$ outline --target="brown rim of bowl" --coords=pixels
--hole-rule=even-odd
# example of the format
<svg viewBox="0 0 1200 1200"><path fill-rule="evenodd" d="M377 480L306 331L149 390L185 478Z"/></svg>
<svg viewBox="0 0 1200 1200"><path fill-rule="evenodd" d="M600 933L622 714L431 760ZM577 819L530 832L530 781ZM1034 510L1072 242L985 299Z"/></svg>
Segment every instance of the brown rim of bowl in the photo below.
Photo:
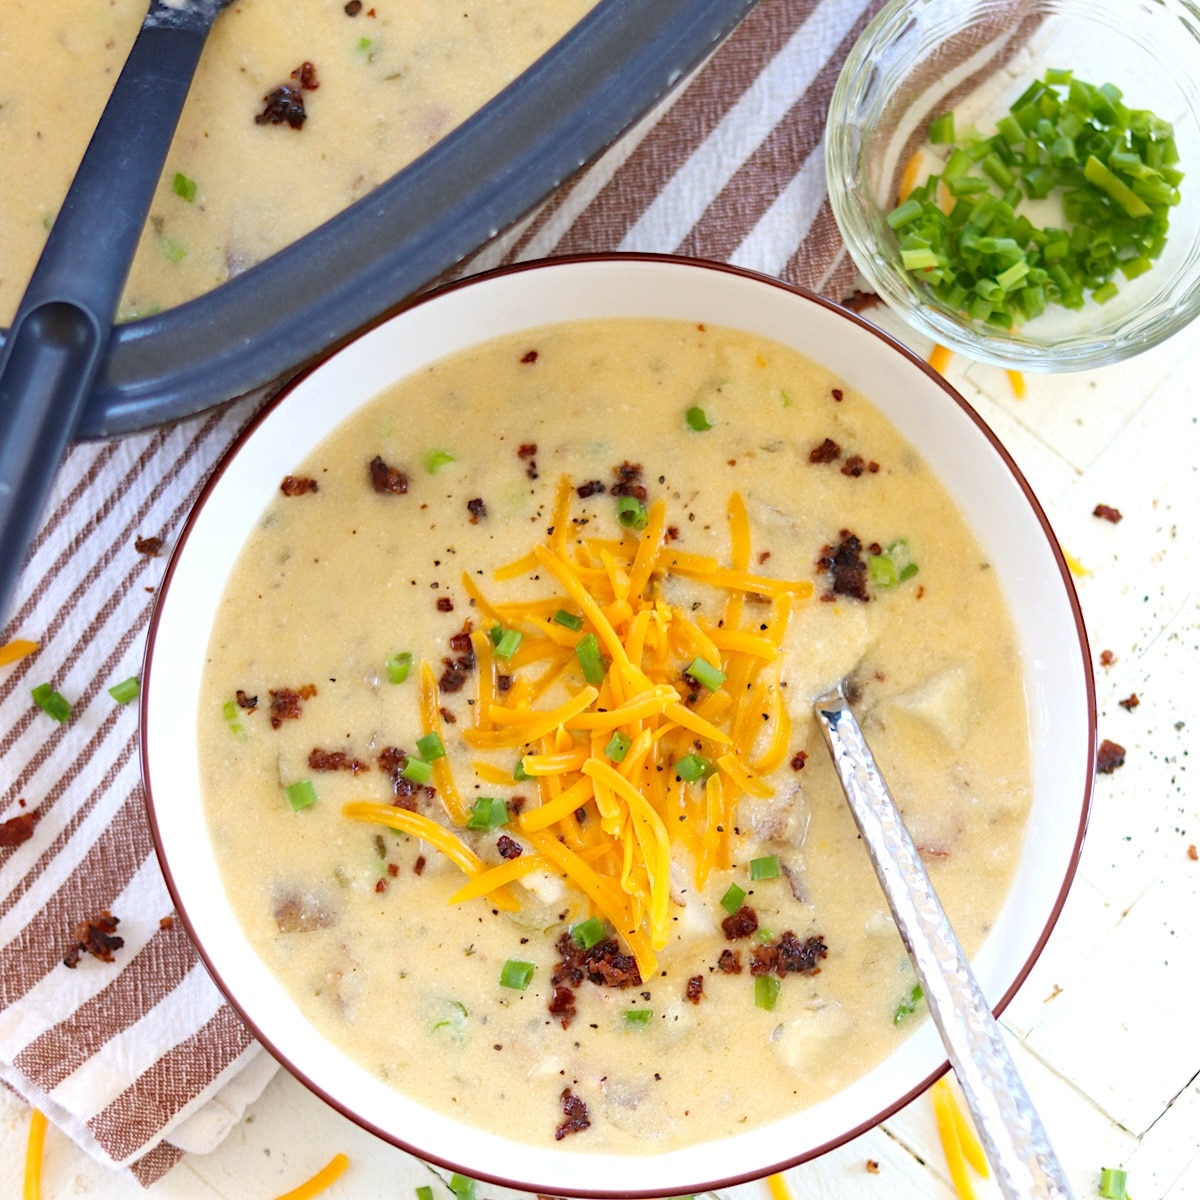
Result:
<svg viewBox="0 0 1200 1200"><path fill-rule="evenodd" d="M391 309L363 329L350 342L410 308L473 284L505 275L583 263L639 262L672 264L730 274L783 290L813 303L860 327L923 371L972 421L1010 472L1034 514L1050 546L1073 616L1082 660L1087 703L1088 762L1079 823L1066 873L1037 942L994 1008L997 1017L1007 1008L1042 952L1060 916L1079 864L1094 789L1098 714L1089 645L1083 617L1068 565L1044 510L1011 455L974 409L941 375L894 338L846 308L804 288L752 271L723 263L677 255L604 253L538 260L506 266L445 285ZM164 879L190 940L218 988L254 1036L291 1075L341 1115L382 1140L437 1166L495 1185L537 1193L541 1185L536 1181L516 1180L492 1174L478 1166L436 1157L373 1125L317 1084L275 1047L268 1034L251 1019L224 980L219 967L198 939L176 885L160 836L149 776L147 746L147 690L143 690L139 703L139 761L147 818ZM350 341L332 349L292 379L245 425L213 470L187 516L167 564L148 626L141 678L148 679L161 611L177 566L198 515L224 471L262 421L299 384ZM904 1094L858 1125L807 1152L782 1158L770 1166L734 1173L714 1181L687 1185L694 1191L715 1190L762 1178L824 1155L877 1126L911 1102L949 1069L948 1060ZM647 1200L664 1195L663 1190L621 1190L582 1187L570 1189L568 1194L587 1200Z"/></svg>

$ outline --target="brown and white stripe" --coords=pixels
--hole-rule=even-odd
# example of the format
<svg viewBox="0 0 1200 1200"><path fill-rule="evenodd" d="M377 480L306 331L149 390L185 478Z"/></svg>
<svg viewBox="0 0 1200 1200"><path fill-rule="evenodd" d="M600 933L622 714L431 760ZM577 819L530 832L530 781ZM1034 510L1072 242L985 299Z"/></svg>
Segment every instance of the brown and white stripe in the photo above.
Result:
<svg viewBox="0 0 1200 1200"><path fill-rule="evenodd" d="M134 550L137 535L162 537L169 546L204 480L256 406L244 401L170 428L103 445L75 446L65 460L0 642L21 636L42 643L38 654L0 672L0 822L33 808L41 815L29 842L0 852L0 1078L36 1104L88 1151L149 1184L172 1166L183 1151L210 1148L228 1127L229 1117L264 1086L273 1067L214 989L180 927L160 927L171 903L154 857L142 806L135 747L136 712L113 704L105 689L138 672L150 607L163 564ZM460 273L534 257L616 249L672 252L716 258L775 274L841 299L852 290L854 276L829 213L822 162L824 114L841 61L881 0L764 0L692 78L629 133L555 192L537 211L475 255ZM76 923L107 909L118 915L125 944L111 965L85 958L73 972L60 964ZM71 721L61 728L30 704L30 687L49 681L75 705Z"/></svg>

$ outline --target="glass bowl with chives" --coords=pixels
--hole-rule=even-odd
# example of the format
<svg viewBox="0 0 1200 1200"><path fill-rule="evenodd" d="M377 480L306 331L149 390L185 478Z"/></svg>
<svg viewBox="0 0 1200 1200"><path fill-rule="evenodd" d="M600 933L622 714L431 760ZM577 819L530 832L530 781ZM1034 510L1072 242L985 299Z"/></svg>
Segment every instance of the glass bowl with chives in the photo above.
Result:
<svg viewBox="0 0 1200 1200"><path fill-rule="evenodd" d="M892 0L869 25L849 55L833 94L826 126L826 167L832 210L866 288L876 293L918 333L973 359L1016 370L1065 371L1099 367L1147 350L1183 328L1200 310L1200 21L1185 0Z"/></svg>

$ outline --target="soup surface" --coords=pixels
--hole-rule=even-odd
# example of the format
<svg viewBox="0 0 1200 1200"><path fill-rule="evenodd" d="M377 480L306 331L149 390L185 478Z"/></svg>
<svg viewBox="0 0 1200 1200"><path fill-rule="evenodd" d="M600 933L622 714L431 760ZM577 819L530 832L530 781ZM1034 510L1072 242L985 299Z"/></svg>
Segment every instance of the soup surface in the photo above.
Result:
<svg viewBox="0 0 1200 1200"><path fill-rule="evenodd" d="M311 230L408 164L502 89L593 7L596 0L370 0L241 0L218 17L205 48L157 191L118 315L128 321L205 293ZM0 9L0 280L0 326L9 324L91 134L146 13L146 0L74 0L65 7L34 0L5 0Z"/></svg>
<svg viewBox="0 0 1200 1200"><path fill-rule="evenodd" d="M425 369L359 410L286 479L242 554L211 633L199 720L203 795L223 879L250 940L317 1028L370 1070L429 1107L522 1140L597 1151L657 1152L764 1123L840 1089L885 1057L924 1014L911 970L811 717L811 697L847 677L872 744L965 946L979 947L1015 869L1031 794L1020 656L998 580L939 483L869 401L791 349L739 332L675 322L614 321L554 326L488 344Z"/></svg>

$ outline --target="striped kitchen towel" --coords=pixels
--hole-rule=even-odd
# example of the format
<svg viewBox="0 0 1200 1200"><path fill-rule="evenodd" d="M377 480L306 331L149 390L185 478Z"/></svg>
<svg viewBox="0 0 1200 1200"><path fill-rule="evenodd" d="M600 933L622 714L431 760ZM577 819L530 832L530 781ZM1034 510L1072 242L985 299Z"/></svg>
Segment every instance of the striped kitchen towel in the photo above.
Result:
<svg viewBox="0 0 1200 1200"><path fill-rule="evenodd" d="M106 689L138 672L155 591L182 520L212 468L261 402L250 398L165 429L110 443L75 445L65 460L0 640L29 639L41 648L0 671L0 1077L92 1154L150 1184L187 1152L216 1146L275 1069L213 985L173 915L143 813L136 750L136 706L114 702ZM824 186L821 126L840 63L881 0L765 0L686 85L516 227L471 258L467 272L529 258L601 250L676 252L724 260L763 271L842 299L854 289L854 272L837 235ZM93 940L102 957L83 953L73 970L64 965L80 925L108 913L119 919L120 948L107 949L102 930ZM33 705L30 689L47 682L73 705L70 720L60 725Z"/></svg>

